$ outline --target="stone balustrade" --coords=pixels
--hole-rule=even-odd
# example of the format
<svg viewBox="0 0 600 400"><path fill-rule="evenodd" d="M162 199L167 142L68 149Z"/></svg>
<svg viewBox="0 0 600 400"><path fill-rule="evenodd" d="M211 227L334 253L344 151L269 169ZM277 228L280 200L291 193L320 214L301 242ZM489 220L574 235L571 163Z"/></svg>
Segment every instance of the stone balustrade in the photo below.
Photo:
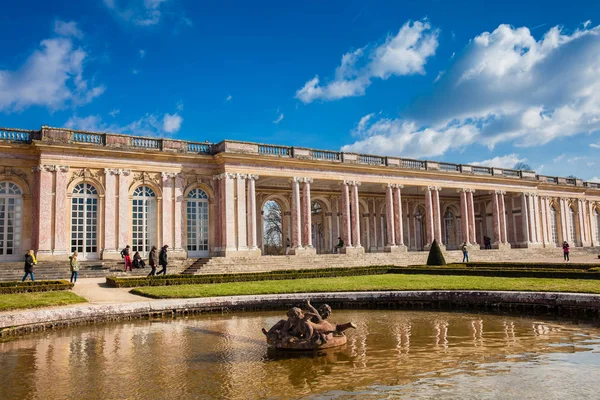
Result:
<svg viewBox="0 0 600 400"><path fill-rule="evenodd" d="M41 130L29 130L6 128L0 128L0 143L5 142L30 144L36 142L96 146L158 152L167 152L212 155L220 153L254 154L263 156L312 160L317 161L367 165L376 167L434 171L474 175L500 177L510 179L534 180L542 183L600 189L600 183L584 182L580 179L571 177L567 178L539 175L532 171L507 169L491 167L459 164L362 154L277 145L263 144L226 140L216 144L207 142L194 142L162 138L144 137L129 135L83 131L43 126Z"/></svg>

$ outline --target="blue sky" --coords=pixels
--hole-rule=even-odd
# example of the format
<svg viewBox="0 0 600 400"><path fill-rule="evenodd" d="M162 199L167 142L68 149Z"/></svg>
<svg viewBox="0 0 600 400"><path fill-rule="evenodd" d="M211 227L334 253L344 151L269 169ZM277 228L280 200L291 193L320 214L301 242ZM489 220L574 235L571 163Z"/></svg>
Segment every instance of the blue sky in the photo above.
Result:
<svg viewBox="0 0 600 400"><path fill-rule="evenodd" d="M522 160L542 174L580 177L600 181L600 144L600 2L573 0L569 2L537 1L330 1L278 2L154 0L91 0L65 3L24 0L3 5L0 26L0 126L36 129L44 124L85 129L172 137L196 141L232 139L467 163L479 163L509 167Z"/></svg>

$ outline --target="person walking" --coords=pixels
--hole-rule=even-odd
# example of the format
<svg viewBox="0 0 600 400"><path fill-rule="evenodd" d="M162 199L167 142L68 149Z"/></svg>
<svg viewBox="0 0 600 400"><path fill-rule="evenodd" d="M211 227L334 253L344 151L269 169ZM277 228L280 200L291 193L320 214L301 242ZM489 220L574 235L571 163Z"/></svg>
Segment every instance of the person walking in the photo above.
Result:
<svg viewBox="0 0 600 400"><path fill-rule="evenodd" d="M569 254L570 252L570 247L567 241L564 241L563 244L562 249L563 247L564 261L566 262L570 262Z"/></svg>
<svg viewBox="0 0 600 400"><path fill-rule="evenodd" d="M29 250L27 254L25 256L25 261L24 268L25 274L22 279L22 282L26 280L27 276L29 275L31 276L31 280L34 281L33 266L33 265L38 262L35 260L34 252L33 250Z"/></svg>
<svg viewBox="0 0 600 400"><path fill-rule="evenodd" d="M156 276L157 255L157 250L156 246L152 246L151 250L149 254L149 264L151 268L151 270L149 274L148 273L148 277L152 276Z"/></svg>
<svg viewBox="0 0 600 400"><path fill-rule="evenodd" d="M163 267L162 268L157 274L158 275L162 274L166 275L167 271L168 259L167 250L169 246L168 245L164 245L161 249L160 253L159 254L159 265Z"/></svg>
<svg viewBox="0 0 600 400"><path fill-rule="evenodd" d="M121 255L124 260L125 264L125 273L126 271L127 273L128 267L131 272L132 270L132 262L130 254L130 246L126 244L126 247L121 251Z"/></svg>
<svg viewBox="0 0 600 400"><path fill-rule="evenodd" d="M468 251L467 244L468 243L464 242L461 248L463 254L463 258L462 262L469 262Z"/></svg>
<svg viewBox="0 0 600 400"><path fill-rule="evenodd" d="M79 264L77 259L78 255L78 251L76 251L69 257L70 263L70 267L71 275L70 282L72 283L76 283L78 275L79 268Z"/></svg>

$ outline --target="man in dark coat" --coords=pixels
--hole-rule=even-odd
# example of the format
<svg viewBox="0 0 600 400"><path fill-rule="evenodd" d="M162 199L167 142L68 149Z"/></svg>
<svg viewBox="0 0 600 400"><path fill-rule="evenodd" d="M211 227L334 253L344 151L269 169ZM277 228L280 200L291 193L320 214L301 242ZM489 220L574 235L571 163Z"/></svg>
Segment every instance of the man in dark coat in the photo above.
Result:
<svg viewBox="0 0 600 400"><path fill-rule="evenodd" d="M151 270L148 276L148 277L152 276L156 276L157 254L157 250L156 246L152 246L152 248L149 254L149 264L151 268Z"/></svg>
<svg viewBox="0 0 600 400"><path fill-rule="evenodd" d="M33 250L31 250L26 254L25 259L25 263L24 268L25 274L22 279L24 282L28 275L32 276L31 277L31 280L34 281L33 267L35 260L34 262Z"/></svg>
<svg viewBox="0 0 600 400"><path fill-rule="evenodd" d="M164 245L161 249L160 253L159 254L159 265L163 268L156 274L158 275L162 274L166 275L168 262L168 258L167 251L168 245Z"/></svg>

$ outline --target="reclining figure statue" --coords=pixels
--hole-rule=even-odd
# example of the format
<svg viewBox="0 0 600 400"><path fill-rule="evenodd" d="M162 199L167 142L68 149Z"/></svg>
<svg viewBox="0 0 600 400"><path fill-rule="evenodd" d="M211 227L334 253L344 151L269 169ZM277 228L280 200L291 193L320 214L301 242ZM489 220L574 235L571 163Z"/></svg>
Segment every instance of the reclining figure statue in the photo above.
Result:
<svg viewBox="0 0 600 400"><path fill-rule="evenodd" d="M331 314L331 307L324 303L317 311L306 299L306 306L309 311L304 311L296 306L287 311L288 320L281 320L268 330L263 328L262 332L266 335L268 343L278 348L293 349L313 349L338 346L346 343L346 338L343 332L350 328L357 328L352 322L341 324L335 324L326 320Z"/></svg>

